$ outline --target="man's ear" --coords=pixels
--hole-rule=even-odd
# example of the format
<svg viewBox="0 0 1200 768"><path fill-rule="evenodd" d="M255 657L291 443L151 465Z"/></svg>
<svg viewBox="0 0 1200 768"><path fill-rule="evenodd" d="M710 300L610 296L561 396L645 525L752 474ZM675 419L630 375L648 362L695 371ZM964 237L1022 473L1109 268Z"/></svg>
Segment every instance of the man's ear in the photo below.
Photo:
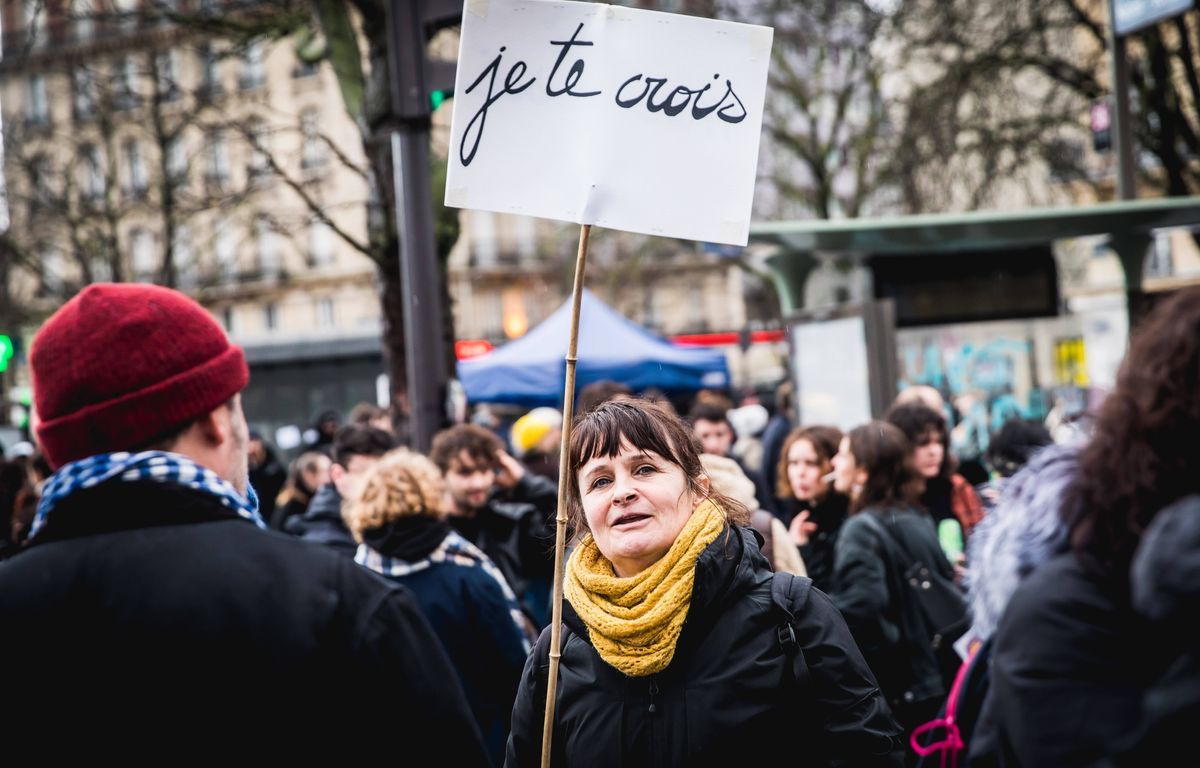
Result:
<svg viewBox="0 0 1200 768"><path fill-rule="evenodd" d="M330 480L336 484L341 481L345 474L345 469L339 464L335 463L331 463L329 471Z"/></svg>
<svg viewBox="0 0 1200 768"><path fill-rule="evenodd" d="M219 446L232 439L232 426L229 410L223 405L197 419L194 425L205 444L214 447Z"/></svg>

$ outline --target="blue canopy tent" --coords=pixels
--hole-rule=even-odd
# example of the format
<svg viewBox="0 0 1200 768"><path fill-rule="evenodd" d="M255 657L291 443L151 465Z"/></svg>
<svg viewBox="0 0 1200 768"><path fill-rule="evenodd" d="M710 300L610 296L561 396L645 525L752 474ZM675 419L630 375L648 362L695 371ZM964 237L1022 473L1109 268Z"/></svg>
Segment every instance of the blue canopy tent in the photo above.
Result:
<svg viewBox="0 0 1200 768"><path fill-rule="evenodd" d="M611 309L585 289L581 306L576 374L576 391L598 380L612 380L625 384L635 391L658 387L666 392L728 386L729 376L725 355L719 351L678 347L655 335ZM561 408L562 402L571 308L569 300L544 321L524 336L480 357L458 362L458 376L470 401L514 404L532 407L546 405Z"/></svg>

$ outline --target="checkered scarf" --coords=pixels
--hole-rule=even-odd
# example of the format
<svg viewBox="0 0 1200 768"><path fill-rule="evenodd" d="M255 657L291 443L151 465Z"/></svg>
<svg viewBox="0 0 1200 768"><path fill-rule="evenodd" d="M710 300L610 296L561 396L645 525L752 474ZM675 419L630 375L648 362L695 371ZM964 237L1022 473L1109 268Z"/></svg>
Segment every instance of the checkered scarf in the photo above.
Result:
<svg viewBox="0 0 1200 768"><path fill-rule="evenodd" d="M252 487L247 484L247 495L243 496L229 483L211 471L178 454L160 451L146 451L134 454L123 452L96 455L63 465L46 481L29 536L31 540L42 529L53 509L64 499L80 489L91 488L107 482L129 482L150 481L177 484L207 493L217 498L225 506L261 528L267 527L258 511L258 498Z"/></svg>
<svg viewBox="0 0 1200 768"><path fill-rule="evenodd" d="M398 577L429 568L432 564L446 562L467 567L481 567L484 572L498 583L508 606L510 614L522 639L525 652L529 652L531 647L525 632L525 623L514 593L501 572L488 556L472 543L454 531L450 531L440 545L425 558L412 562L385 556L365 544L359 546L355 559L358 564L385 576Z"/></svg>

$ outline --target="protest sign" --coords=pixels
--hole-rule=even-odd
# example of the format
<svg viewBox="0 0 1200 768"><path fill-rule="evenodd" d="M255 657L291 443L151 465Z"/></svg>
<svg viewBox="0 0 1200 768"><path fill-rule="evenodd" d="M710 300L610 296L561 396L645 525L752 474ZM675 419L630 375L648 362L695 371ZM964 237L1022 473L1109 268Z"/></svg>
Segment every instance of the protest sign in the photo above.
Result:
<svg viewBox="0 0 1200 768"><path fill-rule="evenodd" d="M740 245L747 243L772 34L771 28L606 5L556 0L468 0L464 8L445 204L450 206L544 217L647 234Z"/></svg>

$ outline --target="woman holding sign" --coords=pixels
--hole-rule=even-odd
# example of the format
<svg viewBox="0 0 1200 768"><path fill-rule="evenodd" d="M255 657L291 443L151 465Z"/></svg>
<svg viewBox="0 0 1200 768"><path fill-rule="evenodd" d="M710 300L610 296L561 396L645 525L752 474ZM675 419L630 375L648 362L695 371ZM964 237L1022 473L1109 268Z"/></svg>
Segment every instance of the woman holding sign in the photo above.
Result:
<svg viewBox="0 0 1200 768"><path fill-rule="evenodd" d="M899 730L866 664L833 604L806 579L770 573L742 506L711 489L688 429L677 417L645 401L623 399L607 402L583 416L573 429L565 478L572 529L581 534L566 567L562 633L551 763L557 766L728 766L751 751L762 755L774 748L793 754L799 744L813 766L834 759L857 765L899 765ZM539 765L549 662L549 627L525 667L513 715L506 764L512 768Z"/></svg>

